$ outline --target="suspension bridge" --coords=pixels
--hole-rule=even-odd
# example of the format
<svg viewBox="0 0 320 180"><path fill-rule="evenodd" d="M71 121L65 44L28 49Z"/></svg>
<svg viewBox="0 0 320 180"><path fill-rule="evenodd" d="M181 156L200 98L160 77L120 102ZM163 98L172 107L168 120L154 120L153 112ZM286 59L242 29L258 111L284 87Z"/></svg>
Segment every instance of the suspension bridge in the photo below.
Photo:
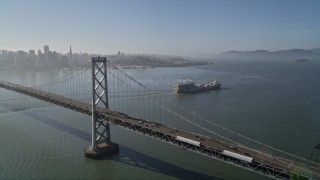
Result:
<svg viewBox="0 0 320 180"><path fill-rule="evenodd" d="M202 117L189 110L169 101L166 95L172 93L164 91L155 91L151 90L130 76L121 69L111 63L104 57L93 57L91 63L90 61L55 80L50 82L35 86L28 86L4 81L0 81L0 87L23 94L75 111L92 116L92 144L84 150L85 156L92 158L99 158L119 152L119 148L117 144L111 141L110 125L116 125L159 140L178 146L239 167L277 179L320 179L320 164L294 155L250 138L235 132ZM224 136L208 128L207 123L225 131L253 144L269 149L273 153L268 153L254 149ZM199 130L190 129L190 126ZM193 119L201 121L201 123Z"/></svg>

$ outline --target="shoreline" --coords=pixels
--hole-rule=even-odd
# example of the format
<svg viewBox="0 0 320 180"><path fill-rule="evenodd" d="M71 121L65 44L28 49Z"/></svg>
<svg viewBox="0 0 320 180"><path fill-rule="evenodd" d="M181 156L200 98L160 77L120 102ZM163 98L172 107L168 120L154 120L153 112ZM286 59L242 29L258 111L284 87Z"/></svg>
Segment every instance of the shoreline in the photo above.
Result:
<svg viewBox="0 0 320 180"><path fill-rule="evenodd" d="M193 63L184 63L178 64L156 65L152 66L148 65L135 65L119 64L115 64L113 65L120 69L140 69L151 68L166 67L170 68L171 67L186 67L202 65L212 65L211 63L205 62L197 62ZM65 67L61 68L45 69L29 69L19 68L9 67L5 66L7 67L1 67L0 70L20 71L22 70L27 71L38 71L36 72L45 71L53 71L62 70L66 71L75 69L76 68L71 68Z"/></svg>

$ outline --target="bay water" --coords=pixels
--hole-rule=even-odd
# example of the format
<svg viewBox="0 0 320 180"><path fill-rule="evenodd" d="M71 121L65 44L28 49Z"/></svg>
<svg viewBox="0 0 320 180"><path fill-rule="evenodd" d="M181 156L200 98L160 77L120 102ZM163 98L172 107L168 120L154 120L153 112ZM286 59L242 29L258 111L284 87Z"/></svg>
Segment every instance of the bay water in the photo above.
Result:
<svg viewBox="0 0 320 180"><path fill-rule="evenodd" d="M101 161L84 158L83 149L90 145L91 135L91 117L20 94L0 88L0 179L268 179L268 178L207 157L136 133L116 126L111 126L111 139L120 145L120 154ZM124 71L150 89L172 92L172 84L189 79L197 83L206 83L216 79L222 83L222 90L196 94L177 94L171 93L166 97L173 102L212 122L251 138L277 148L313 161L320 158L314 146L320 142L320 61L312 61L305 63L300 63L293 61L216 61L212 64L203 66L162 68L148 68L128 69ZM36 72L26 71L10 71L0 70L0 79L7 81L24 84L39 84L53 80L69 72L61 71ZM261 146L257 146L238 137L226 134L217 127L207 125L211 130L262 151L271 151ZM210 136L210 132L204 135Z"/></svg>

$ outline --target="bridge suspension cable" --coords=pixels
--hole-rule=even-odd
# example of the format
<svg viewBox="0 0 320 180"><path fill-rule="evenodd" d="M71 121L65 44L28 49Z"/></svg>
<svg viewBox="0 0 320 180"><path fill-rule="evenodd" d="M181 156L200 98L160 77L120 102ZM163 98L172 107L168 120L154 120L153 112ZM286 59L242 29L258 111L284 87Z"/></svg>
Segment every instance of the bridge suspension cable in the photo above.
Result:
<svg viewBox="0 0 320 180"><path fill-rule="evenodd" d="M155 96L153 95L147 94L149 95L141 95L139 96L143 97L149 101L163 109L177 117L199 128L217 136L223 139L236 144L240 145L242 145L238 143L217 133L213 132L213 131L206 128L182 116L168 108L150 98L151 96ZM153 90L151 90L142 84L131 77L123 71L114 65L110 63L111 66L119 71L131 80L140 86L145 90L149 92ZM134 87L133 87L129 84L125 82L121 79L117 77L112 73L109 73L112 75L120 81L121 81L124 83L133 90L134 90ZM172 94L174 93L169 93ZM180 108L182 108L181 106Z"/></svg>
<svg viewBox="0 0 320 180"><path fill-rule="evenodd" d="M56 79L43 84L32 86L35 88L37 88L45 86L50 85L61 82L74 77L78 76L79 74L72 75L75 73L79 72L79 70L84 70L82 69L86 67L87 66L88 66L91 61L89 61L87 62L81 66L77 67L79 68L74 69L69 73L65 75L64 75L61 77ZM82 73L86 71L91 70L89 69L85 69ZM64 79L65 78L67 79Z"/></svg>
<svg viewBox="0 0 320 180"><path fill-rule="evenodd" d="M108 65L107 76L100 77L96 73L95 82L100 84L104 77L108 77L108 87L105 86L100 89L95 88L97 95L103 95L107 94L107 101L109 98L109 110L117 112L121 112L129 117L134 119L138 118L148 120L149 126L153 126L154 122L159 122L165 125L169 129L175 129L168 126L174 126L171 120L175 120L177 129L183 129L188 132L191 138L195 132L191 133L188 125L183 128L179 128L179 119L183 122L182 126L186 124L192 124L191 128L195 127L203 133L206 132L222 139L222 140L213 139L223 145L222 150L234 149L228 146L235 145L243 150L246 150L241 153L249 152L256 155L255 158L259 159L258 153L271 159L269 162L281 162L285 165L284 169L291 167L295 167L295 163L286 160L282 158L274 158L273 153L275 151L284 155L315 165L320 166L320 164L281 150L258 141L236 132L207 119L179 105L174 100L170 99L171 92L151 90L122 70L107 60ZM45 84L34 86L25 92L38 93L46 97L50 93L49 97L57 97L65 101L69 101L65 97L70 98L74 104L85 104L85 107L89 107L86 114L90 114L90 104L78 101L88 101L92 100L92 80L89 66L90 61L58 78ZM250 142L272 150L272 155L263 153L262 151L255 150L244 144L239 143L239 141L230 138L225 134L218 133L217 129L213 130L208 127L207 124L220 128L225 132L230 133ZM16 91L21 93L21 89L29 89L26 87L18 87L7 82L2 82L2 87L12 89L17 88ZM320 175L305 168L307 166L301 166L300 169L311 174ZM173 118L161 113L164 111L169 113ZM169 134L175 139L179 135L175 134ZM214 147L208 144L203 146L209 148ZM197 121L196 119L200 120L206 124L204 125ZM162 119L168 122L162 123ZM98 105L99 101L93 102ZM38 91L34 89L39 89L44 91ZM202 136L203 139L209 138ZM165 103L169 101L169 105Z"/></svg>
<svg viewBox="0 0 320 180"><path fill-rule="evenodd" d="M88 101L91 99L92 95L90 95L90 78L89 73L90 60L82 65L66 74L51 81L47 83L45 83L38 85L32 87L38 89L42 90L59 95L73 99L81 101Z"/></svg>
<svg viewBox="0 0 320 180"><path fill-rule="evenodd" d="M182 110L192 115L197 118L202 120L206 122L222 129L238 136L247 140L255 143L266 147L279 152L283 153L287 155L304 161L316 165L320 166L320 164L301 157L295 155L279 149L263 143L261 142L248 137L236 132L222 126L218 124L208 120L184 108L183 108L175 103L173 103L173 105Z"/></svg>
<svg viewBox="0 0 320 180"><path fill-rule="evenodd" d="M253 139L236 132L222 126L216 123L210 121L174 103L172 103L172 105L183 111L188 113L194 117L195 117L207 123L211 124L228 132L249 141L265 147L278 152L286 155L303 161L312 164L320 166L320 164L301 157L295 155L282 150ZM196 123L185 117L164 106L158 102L155 101L150 98L150 94L145 96L141 96L145 98L149 101L157 105L168 112L181 119L199 128L217 136L223 139L243 147L248 148L247 146L239 143L233 140L215 132L197 123ZM115 66L112 66L117 69L121 72L127 77L142 87L147 91L150 91L150 89L143 85ZM262 153L261 151L257 151L255 152ZM311 172L306 169L303 169L306 171ZM287 163L288 162L282 161L283 163Z"/></svg>
<svg viewBox="0 0 320 180"><path fill-rule="evenodd" d="M163 115L161 109L167 112L177 118L192 125L193 126L227 141L243 147L248 148L247 146L211 130L208 127L195 122L173 110L168 107L168 104L165 105L167 98L163 98L174 93L164 91L157 94L157 90L151 90L119 68L110 62L108 61L108 81L110 84L109 91L110 109L129 114L129 115L155 121L160 121L170 119L165 115ZM88 101L91 99L90 86L91 82L89 68L88 68L90 61L66 74L54 80L44 84L35 86L33 87L36 88L41 89L74 99L84 101ZM174 102L171 102L170 105L177 108L182 111L187 113L193 117L201 120L206 123L213 125L227 132L246 140L286 155L312 164L320 166L320 164L284 151L248 137L222 126L196 114L189 110L180 106ZM146 100L143 102L139 102L138 98L142 99ZM170 121L165 124L170 125ZM155 108L159 106L159 110ZM256 152L261 153L261 150Z"/></svg>

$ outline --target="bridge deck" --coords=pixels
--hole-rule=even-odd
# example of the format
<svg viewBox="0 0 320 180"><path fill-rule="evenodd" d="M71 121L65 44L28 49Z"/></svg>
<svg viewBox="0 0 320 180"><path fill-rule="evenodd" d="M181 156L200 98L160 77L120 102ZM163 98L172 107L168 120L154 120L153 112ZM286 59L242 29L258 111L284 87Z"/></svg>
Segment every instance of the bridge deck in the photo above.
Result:
<svg viewBox="0 0 320 180"><path fill-rule="evenodd" d="M289 179L293 176L298 176L312 177L320 180L320 171L319 167L312 167L299 163L294 162L288 159L273 156L250 148L229 143L204 136L181 130L161 124L147 121L142 119L131 117L125 114L107 109L98 108L97 113L98 118L113 124L153 137L157 139L183 147L228 163L272 177L283 179ZM34 88L11 83L2 81L0 81L0 87L20 93L67 108L84 114L91 115L92 113L92 109L91 104L84 102L77 101L61 96L38 90ZM223 151L225 150L230 151L253 159L252 162L248 162L226 155ZM198 142L200 144L191 143L177 138L177 136L185 138L194 142ZM300 172L296 171L300 168ZM309 171L307 174L305 170Z"/></svg>

